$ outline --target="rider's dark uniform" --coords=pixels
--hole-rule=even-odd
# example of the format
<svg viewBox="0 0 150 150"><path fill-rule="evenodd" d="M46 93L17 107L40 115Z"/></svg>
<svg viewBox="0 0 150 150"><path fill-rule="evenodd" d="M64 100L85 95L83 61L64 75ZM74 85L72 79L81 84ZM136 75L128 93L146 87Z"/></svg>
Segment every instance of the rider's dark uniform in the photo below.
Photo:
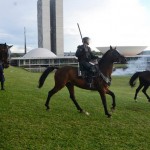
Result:
<svg viewBox="0 0 150 150"><path fill-rule="evenodd" d="M98 57L99 56L95 56L91 51L91 49L88 45L90 44L86 41L89 40L89 39L90 38L86 37L84 38L83 39L83 45L79 45L77 48L76 54L75 54L78 59L80 67L81 70L83 71L87 71L88 73L88 78L87 82L90 83L92 82L92 76L93 72L96 72L95 66L94 66L89 62L93 60L93 59L97 59Z"/></svg>

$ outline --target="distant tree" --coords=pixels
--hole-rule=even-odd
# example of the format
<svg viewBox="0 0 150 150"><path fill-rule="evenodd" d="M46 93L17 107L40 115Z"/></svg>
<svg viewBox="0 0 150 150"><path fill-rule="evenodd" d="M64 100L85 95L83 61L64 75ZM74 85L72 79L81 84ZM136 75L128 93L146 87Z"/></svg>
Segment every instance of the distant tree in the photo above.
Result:
<svg viewBox="0 0 150 150"><path fill-rule="evenodd" d="M24 54L25 53L11 53L11 57L22 57Z"/></svg>
<svg viewBox="0 0 150 150"><path fill-rule="evenodd" d="M92 53L95 55L99 56L103 55L100 51L96 51L92 50Z"/></svg>

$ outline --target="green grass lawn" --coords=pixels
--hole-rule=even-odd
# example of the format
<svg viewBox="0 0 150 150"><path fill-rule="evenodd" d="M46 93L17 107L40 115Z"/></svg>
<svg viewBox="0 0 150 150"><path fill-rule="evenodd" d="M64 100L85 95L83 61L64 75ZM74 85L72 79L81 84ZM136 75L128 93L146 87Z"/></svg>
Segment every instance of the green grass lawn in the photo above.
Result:
<svg viewBox="0 0 150 150"><path fill-rule="evenodd" d="M90 116L78 113L74 105L70 99L67 89L65 88L52 97L51 102L51 111L46 111L44 106L48 91L53 87L54 83L53 79L54 75L53 73L49 75L43 88L39 89L37 88L39 76L42 74L38 73L31 73L19 68L11 67L5 70L6 83L5 84L5 91L0 91L0 150L77 150L150 150L150 103L148 103L146 98L141 91L139 95L137 104L133 99L136 88L131 89L128 84L129 78L131 77L113 77L112 84L110 88L115 93L117 106L115 111L112 115L112 118L108 119L104 114L101 100L97 92L82 90L76 87L76 97L81 107L90 113ZM108 107L111 108L111 98L107 96ZM150 94L149 89L148 92Z"/></svg>

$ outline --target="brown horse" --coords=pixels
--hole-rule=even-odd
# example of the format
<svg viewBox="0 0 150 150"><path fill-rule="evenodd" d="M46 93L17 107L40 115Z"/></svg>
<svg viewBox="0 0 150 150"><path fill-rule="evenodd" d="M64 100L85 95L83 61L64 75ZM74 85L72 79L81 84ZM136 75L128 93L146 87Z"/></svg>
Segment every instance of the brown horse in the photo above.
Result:
<svg viewBox="0 0 150 150"><path fill-rule="evenodd" d="M115 109L116 104L115 101L115 96L113 92L108 89L111 81L111 76L113 68L113 63L116 62L120 62L125 63L126 61L125 57L120 54L115 48L113 49L110 45L110 50L109 50L103 55L102 59L99 60L98 65L99 70L98 72L98 76L96 76L93 80L94 88L91 89L91 88L87 86L86 80L81 77L78 76L78 69L75 67L67 66L60 68L59 69L56 67L49 67L44 71L39 80L39 87L40 89L43 85L46 78L50 72L57 68L58 69L56 72L55 75L55 85L53 89L49 91L47 99L45 105L48 110L49 108L49 106L50 98L56 93L64 87L66 86L68 88L70 95L70 97L78 110L87 114L87 112L86 112L81 108L76 100L74 92L74 86L76 86L83 89L90 90L98 91L101 97L105 113L108 117L111 117L111 114L108 112L107 107L106 98L106 94L111 95L112 97L113 102L112 105L112 109Z"/></svg>
<svg viewBox="0 0 150 150"><path fill-rule="evenodd" d="M137 89L136 90L134 98L136 100L137 99L137 95L141 88L144 87L142 91L144 93L150 103L150 98L146 92L148 88L150 85L150 71L144 71L142 72L136 72L131 78L129 82L130 86L133 87L135 86L135 81L138 77L139 79L139 85Z"/></svg>

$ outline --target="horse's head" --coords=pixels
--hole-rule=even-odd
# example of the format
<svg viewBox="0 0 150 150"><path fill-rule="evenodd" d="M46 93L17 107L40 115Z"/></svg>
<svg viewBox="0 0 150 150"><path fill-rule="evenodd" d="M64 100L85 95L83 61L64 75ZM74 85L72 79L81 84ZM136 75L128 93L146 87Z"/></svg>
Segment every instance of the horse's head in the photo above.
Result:
<svg viewBox="0 0 150 150"><path fill-rule="evenodd" d="M5 43L6 44L0 44L0 59L3 64L4 68L8 68L9 67L10 55L10 48L13 46L9 46Z"/></svg>
<svg viewBox="0 0 150 150"><path fill-rule="evenodd" d="M110 61L112 63L118 62L122 63L126 63L126 58L122 55L121 55L117 49L115 48L117 47L113 48L112 47L111 45L110 48L103 56L102 59L104 60L105 58L106 61Z"/></svg>

